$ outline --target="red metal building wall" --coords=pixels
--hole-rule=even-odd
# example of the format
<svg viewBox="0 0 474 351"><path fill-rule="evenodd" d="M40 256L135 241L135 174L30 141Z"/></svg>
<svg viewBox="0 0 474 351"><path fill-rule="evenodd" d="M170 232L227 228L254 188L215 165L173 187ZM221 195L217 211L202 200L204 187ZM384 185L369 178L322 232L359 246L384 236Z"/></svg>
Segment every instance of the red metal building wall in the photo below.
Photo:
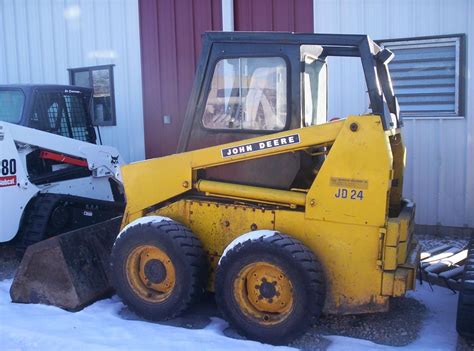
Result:
<svg viewBox="0 0 474 351"><path fill-rule="evenodd" d="M313 0L234 0L234 27L236 31L280 31L303 32L313 32Z"/></svg>
<svg viewBox="0 0 474 351"><path fill-rule="evenodd" d="M139 0L143 96L146 158L150 158L175 153L183 121L201 46L201 33L210 30L222 30L221 0ZM280 31L313 32L313 0L234 0L234 30L245 31ZM171 116L171 124L164 124L164 115Z"/></svg>
<svg viewBox="0 0 474 351"><path fill-rule="evenodd" d="M201 48L201 33L210 30L222 30L221 0L139 0L143 96L146 158L170 154L175 152L195 72L197 59ZM164 124L164 115L171 116L171 124Z"/></svg>

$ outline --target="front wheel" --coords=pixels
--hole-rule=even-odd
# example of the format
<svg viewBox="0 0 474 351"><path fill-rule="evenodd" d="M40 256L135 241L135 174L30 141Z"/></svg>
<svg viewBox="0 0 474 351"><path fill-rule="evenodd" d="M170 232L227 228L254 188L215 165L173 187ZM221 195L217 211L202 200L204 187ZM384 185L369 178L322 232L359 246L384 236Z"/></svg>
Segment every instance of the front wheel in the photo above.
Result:
<svg viewBox="0 0 474 351"><path fill-rule="evenodd" d="M111 259L112 284L121 298L128 307L139 315L147 319L156 321L174 318L186 310L203 293L207 277L206 261L202 247L198 239L188 228L172 220L163 220L136 224L125 230L117 239L112 250Z"/></svg>
<svg viewBox="0 0 474 351"><path fill-rule="evenodd" d="M298 241L286 235L276 233L272 236L246 241L237 245L226 253L219 265L216 272L216 301L222 313L227 320L242 333L250 338L269 343L278 344L288 342L305 331L321 314L325 298L325 285L321 265L313 253L304 245Z"/></svg>

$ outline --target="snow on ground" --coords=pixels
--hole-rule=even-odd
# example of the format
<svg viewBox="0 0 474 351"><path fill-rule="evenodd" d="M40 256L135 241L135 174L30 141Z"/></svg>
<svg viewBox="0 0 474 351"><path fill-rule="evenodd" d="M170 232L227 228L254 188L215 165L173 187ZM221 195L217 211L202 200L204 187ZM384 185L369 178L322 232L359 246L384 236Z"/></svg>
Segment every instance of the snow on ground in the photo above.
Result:
<svg viewBox="0 0 474 351"><path fill-rule="evenodd" d="M51 306L14 304L10 301L9 290L12 280L0 281L0 346L2 350L134 350L149 348L161 350L176 350L183 351L201 349L199 350L282 350L291 348L271 346L252 341L231 339L222 334L227 325L223 320L216 318L204 329L196 330L167 326L141 321L134 321L122 319L119 314L124 306L116 296L110 299L99 301L77 313L71 313ZM401 351L422 350L455 350L457 338L455 327L455 319L457 296L447 289L435 287L433 293L427 284L422 284L417 291L409 294L424 303L431 313L425 322L420 337L413 343L404 347L391 347L375 344L369 341L339 336L324 336L332 342L328 350L397 350Z"/></svg>
<svg viewBox="0 0 474 351"><path fill-rule="evenodd" d="M71 313L52 306L16 304L10 302L9 290L12 280L0 281L0 349L5 350L88 350L136 350L151 349L163 351L168 350L190 351L201 350L270 350L276 347L252 341L238 340L229 338L223 335L223 330L228 326L222 319L212 318L212 322L206 328L199 330L193 330L167 326L141 321L124 320L118 315L123 305L117 297L99 301L77 313ZM279 350L291 349L280 346Z"/></svg>

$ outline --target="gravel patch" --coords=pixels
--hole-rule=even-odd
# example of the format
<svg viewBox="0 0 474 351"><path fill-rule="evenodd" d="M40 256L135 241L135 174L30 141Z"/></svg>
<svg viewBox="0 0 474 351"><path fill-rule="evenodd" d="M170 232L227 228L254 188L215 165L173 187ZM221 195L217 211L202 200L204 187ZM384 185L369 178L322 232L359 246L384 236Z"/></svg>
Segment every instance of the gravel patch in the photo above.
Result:
<svg viewBox="0 0 474 351"><path fill-rule="evenodd" d="M316 338L321 338L322 335L337 335L369 340L375 343L392 346L401 346L408 345L416 339L421 328L423 320L427 317L427 309L423 304L412 298L400 297L402 298L393 298L390 303L390 308L388 312L382 313L335 316L332 315L324 316L303 336L290 345L306 350L324 350L324 348L312 348L312 340Z"/></svg>
<svg viewBox="0 0 474 351"><path fill-rule="evenodd" d="M327 350L331 343L331 341L325 338L316 330L313 331L313 328L289 344L288 346L294 347L306 351L322 351Z"/></svg>
<svg viewBox="0 0 474 351"><path fill-rule="evenodd" d="M468 241L465 237L461 237L455 238L451 237L447 238L441 238L433 236L425 235L417 235L416 237L418 240L424 251L427 251L443 245L451 245L460 249L464 248L467 245Z"/></svg>

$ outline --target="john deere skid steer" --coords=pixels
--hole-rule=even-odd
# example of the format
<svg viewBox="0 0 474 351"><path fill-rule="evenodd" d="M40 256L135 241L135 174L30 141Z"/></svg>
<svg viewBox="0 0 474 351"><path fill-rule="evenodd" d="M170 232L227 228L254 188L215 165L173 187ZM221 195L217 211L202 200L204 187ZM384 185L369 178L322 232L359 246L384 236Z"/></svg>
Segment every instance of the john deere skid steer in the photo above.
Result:
<svg viewBox="0 0 474 351"><path fill-rule="evenodd" d="M402 197L405 155L398 104L393 92L387 65L393 55L363 35L294 34L289 33L206 33L203 48L180 140L178 154L122 166L127 203L120 232L113 247L111 261L112 282L118 294L130 308L145 318L158 321L175 317L197 302L205 289L215 292L217 304L226 320L250 338L273 343L283 343L301 333L323 313L347 314L387 311L391 297L400 296L414 287L420 248L413 236L415 205ZM327 122L327 59L334 56L360 58L372 110L365 115L351 115L344 119Z"/></svg>
<svg viewBox="0 0 474 351"><path fill-rule="evenodd" d="M254 339L275 343L285 342L301 333L323 313L359 313L387 311L391 296L401 296L414 285L419 248L413 236L414 204L401 198L405 156L398 105L393 92L387 65L393 55L362 35L327 35L276 33L207 33L180 140L178 154L123 166L122 173L127 202L119 235L115 230L120 218L69 233L36 245L35 259L20 267L11 290L13 301L53 303L68 309L80 308L106 292L108 274L119 295L132 310L153 321L176 317L197 301L205 289L215 292L217 303L224 317L242 333ZM368 114L327 122L327 59L334 56L358 57L363 68L371 110ZM110 272L103 264L101 253L115 235ZM94 263L83 270L80 263L88 254ZM96 232L98 240L83 240L84 236L92 239Z"/></svg>

